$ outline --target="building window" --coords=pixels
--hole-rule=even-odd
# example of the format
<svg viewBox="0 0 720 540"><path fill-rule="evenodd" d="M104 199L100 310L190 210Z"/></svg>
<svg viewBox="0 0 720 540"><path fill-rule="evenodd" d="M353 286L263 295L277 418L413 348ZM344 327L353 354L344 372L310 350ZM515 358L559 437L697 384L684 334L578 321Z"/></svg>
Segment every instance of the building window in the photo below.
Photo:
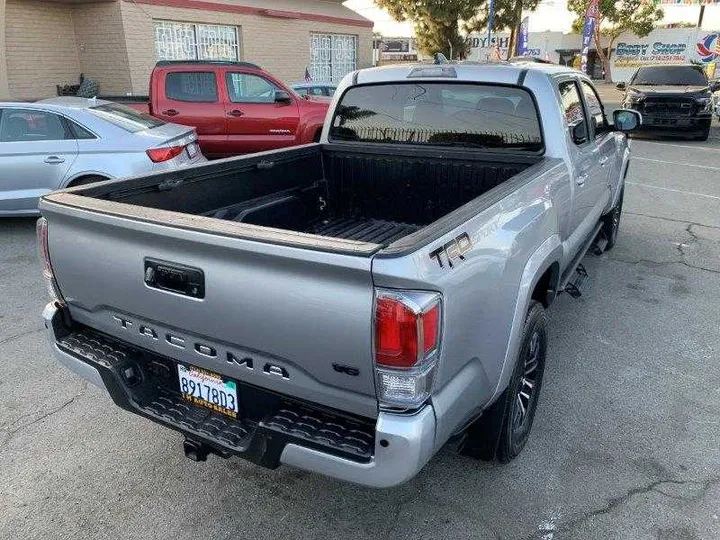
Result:
<svg viewBox="0 0 720 540"><path fill-rule="evenodd" d="M239 59L239 35L237 27L233 26L198 24L167 21L154 21L156 55L158 60L224 60L235 61Z"/></svg>
<svg viewBox="0 0 720 540"><path fill-rule="evenodd" d="M357 65L357 37L353 35L331 34L311 34L310 43L310 52L311 64L309 70L314 81L325 82L337 82L347 74L355 70Z"/></svg>

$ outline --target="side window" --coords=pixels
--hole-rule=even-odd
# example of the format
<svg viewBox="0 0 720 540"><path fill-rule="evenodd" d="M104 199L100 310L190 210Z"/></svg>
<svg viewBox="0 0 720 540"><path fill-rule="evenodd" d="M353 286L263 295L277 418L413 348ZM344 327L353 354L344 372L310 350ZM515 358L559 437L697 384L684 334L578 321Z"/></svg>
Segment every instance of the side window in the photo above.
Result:
<svg viewBox="0 0 720 540"><path fill-rule="evenodd" d="M596 130L600 131L607 127L607 121L604 112L604 108L595 90L592 85L585 81L581 83L585 99L589 112L589 117L594 118Z"/></svg>
<svg viewBox="0 0 720 540"><path fill-rule="evenodd" d="M244 73L227 73L226 79L230 101L237 103L274 103L275 99L275 92L280 89L264 78L256 75Z"/></svg>
<svg viewBox="0 0 720 540"><path fill-rule="evenodd" d="M567 124L577 145L587 141L587 127L585 124L584 110L580 96L579 90L576 82L571 80L560 82L558 86L561 98L561 104ZM585 133L579 132L576 130L582 130L585 125Z"/></svg>
<svg viewBox="0 0 720 540"><path fill-rule="evenodd" d="M166 74L165 83L165 94L168 99L187 102L218 102L218 93L215 73L211 72L172 72Z"/></svg>
<svg viewBox="0 0 720 540"><path fill-rule="evenodd" d="M67 122L69 126L74 139L96 139L97 137L91 132L85 128L78 124L66 118L66 122Z"/></svg>
<svg viewBox="0 0 720 540"><path fill-rule="evenodd" d="M27 142L61 140L72 138L71 134L63 121L59 116L49 112L37 110L9 108L4 110L0 120L0 142Z"/></svg>

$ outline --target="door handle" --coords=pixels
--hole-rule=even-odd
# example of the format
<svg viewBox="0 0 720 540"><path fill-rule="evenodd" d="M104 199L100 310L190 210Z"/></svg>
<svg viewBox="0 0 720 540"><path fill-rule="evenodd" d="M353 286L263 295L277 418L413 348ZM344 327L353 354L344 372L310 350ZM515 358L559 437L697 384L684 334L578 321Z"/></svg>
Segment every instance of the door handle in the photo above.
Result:
<svg viewBox="0 0 720 540"><path fill-rule="evenodd" d="M587 174L581 174L576 177L576 184L579 186L583 186L587 180L588 176Z"/></svg>
<svg viewBox="0 0 720 540"><path fill-rule="evenodd" d="M608 160L608 157L603 157L599 159L599 162L600 166L604 167L606 164Z"/></svg>
<svg viewBox="0 0 720 540"><path fill-rule="evenodd" d="M228 116L237 117L243 116L244 114L244 112L238 109L235 109L228 112Z"/></svg>
<svg viewBox="0 0 720 540"><path fill-rule="evenodd" d="M169 110L162 111L162 114L166 116L175 116L181 113L178 111L174 109L167 109Z"/></svg>
<svg viewBox="0 0 720 540"><path fill-rule="evenodd" d="M43 161L47 164L60 164L65 162L65 159L57 156L49 156Z"/></svg>

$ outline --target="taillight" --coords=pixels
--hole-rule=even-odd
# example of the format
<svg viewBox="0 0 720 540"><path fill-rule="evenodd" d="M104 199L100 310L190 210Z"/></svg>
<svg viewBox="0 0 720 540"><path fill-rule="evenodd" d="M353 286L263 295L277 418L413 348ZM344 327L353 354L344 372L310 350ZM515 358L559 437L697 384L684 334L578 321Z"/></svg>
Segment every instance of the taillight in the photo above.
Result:
<svg viewBox="0 0 720 540"><path fill-rule="evenodd" d="M37 222L36 228L38 251L39 257L43 265L43 276L47 282L48 292L53 299L62 304L66 303L60 292L55 279L53 270L50 259L48 241L48 227L47 220L41 217Z"/></svg>
<svg viewBox="0 0 720 540"><path fill-rule="evenodd" d="M437 363L441 334L441 318L442 302L439 294L420 291L405 291L377 290L375 308L375 359L379 398L382 405L406 408L419 405L429 396Z"/></svg>
<svg viewBox="0 0 720 540"><path fill-rule="evenodd" d="M174 158L181 154L184 150L186 146L182 145L180 146L164 147L148 149L146 152L150 159L155 163L164 162Z"/></svg>

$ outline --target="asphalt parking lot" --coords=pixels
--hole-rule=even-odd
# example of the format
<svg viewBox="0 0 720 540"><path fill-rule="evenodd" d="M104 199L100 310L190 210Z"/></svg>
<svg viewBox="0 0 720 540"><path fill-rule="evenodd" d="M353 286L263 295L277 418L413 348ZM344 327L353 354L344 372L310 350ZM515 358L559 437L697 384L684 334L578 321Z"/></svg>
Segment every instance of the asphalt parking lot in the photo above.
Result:
<svg viewBox="0 0 720 540"><path fill-rule="evenodd" d="M195 464L183 457L181 436L116 408L105 394L54 363L46 343L39 314L47 299L36 257L34 220L0 219L0 539L213 539L348 538L602 539L720 539L720 148L720 132L707 142L633 140L634 159L628 180L619 242L614 251L584 260L590 279L578 301L563 294L552 308L550 356L534 430L524 453L508 466L472 461L444 448L411 483L385 492L360 488L288 468L268 471L238 459Z"/></svg>

